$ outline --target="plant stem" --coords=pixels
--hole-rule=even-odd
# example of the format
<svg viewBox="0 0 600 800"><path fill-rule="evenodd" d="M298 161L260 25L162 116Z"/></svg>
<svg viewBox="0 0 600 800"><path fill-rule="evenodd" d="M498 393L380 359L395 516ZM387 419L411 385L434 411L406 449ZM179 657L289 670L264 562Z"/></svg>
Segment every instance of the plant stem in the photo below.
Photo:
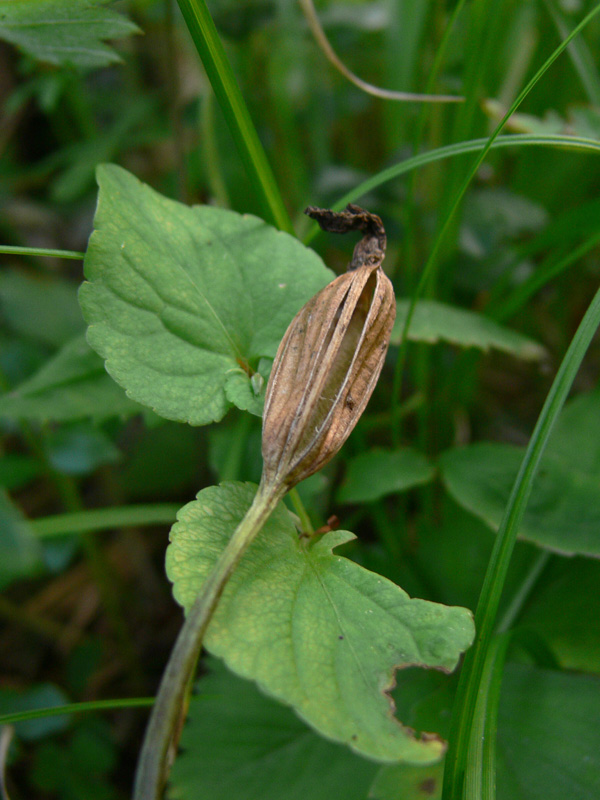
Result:
<svg viewBox="0 0 600 800"><path fill-rule="evenodd" d="M543 550L537 553L529 567L525 577L502 616L497 626L498 632L505 632L511 628L521 612L534 587L552 557L550 551Z"/></svg>
<svg viewBox="0 0 600 800"><path fill-rule="evenodd" d="M204 0L178 0L178 4L222 110L251 182L264 207L265 212L275 226L293 235L294 230L263 148L212 18Z"/></svg>
<svg viewBox="0 0 600 800"><path fill-rule="evenodd" d="M54 515L29 521L30 526L40 538L50 538L67 534L90 532L114 528L135 527L143 525L171 524L175 519L180 504L159 504L137 505L84 510Z"/></svg>
<svg viewBox="0 0 600 800"><path fill-rule="evenodd" d="M189 196L187 182L185 151L185 133L181 109L178 50L175 35L174 12L172 0L163 0L165 12L165 21L164 32L166 56L165 63L168 109L173 135L172 145L174 160L178 199L184 202L189 202Z"/></svg>
<svg viewBox="0 0 600 800"><path fill-rule="evenodd" d="M295 487L290 490L288 496L300 520L301 529L303 533L311 535L315 532L309 516L307 512L297 489Z"/></svg>
<svg viewBox="0 0 600 800"><path fill-rule="evenodd" d="M236 529L194 602L181 629L165 670L147 728L136 774L134 800L159 800L166 781L169 767L169 753L174 745L175 732L182 714L182 708L188 684L202 646L203 638L227 582L246 550L259 532L285 492L281 486L266 486L261 482L250 508Z"/></svg>
<svg viewBox="0 0 600 800"><path fill-rule="evenodd" d="M94 712L99 711L152 706L155 698L149 697L141 697L139 698L130 698L80 702L47 708L42 708L16 712L0 715L0 727L7 725L29 720L57 716L62 716L74 713Z"/></svg>
<svg viewBox="0 0 600 800"><path fill-rule="evenodd" d="M85 254L81 252L54 249L14 246L0 245L0 254L31 255L41 257L59 257L67 259L82 260Z"/></svg>

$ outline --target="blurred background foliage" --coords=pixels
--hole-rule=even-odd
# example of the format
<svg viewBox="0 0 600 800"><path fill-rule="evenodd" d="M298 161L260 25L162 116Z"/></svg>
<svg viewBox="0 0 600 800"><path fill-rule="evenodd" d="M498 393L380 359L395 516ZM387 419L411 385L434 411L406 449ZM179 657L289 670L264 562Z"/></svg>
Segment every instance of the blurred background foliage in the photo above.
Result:
<svg viewBox="0 0 600 800"><path fill-rule="evenodd" d="M63 702L152 694L181 620L162 570L167 528L159 520L73 535L34 524L53 514L141 503L162 505L163 523L202 487L223 479L256 480L260 473L260 421L234 410L219 425L197 429L170 423L128 400L82 343L83 323L75 295L83 273L79 260L4 254L0 274L0 482L5 487L0 499L0 713ZM0 240L4 245L85 251L97 197L93 171L100 162L115 161L169 197L260 214L260 207L174 1L126 0L105 5L108 44L81 64L12 38L0 27ZM453 445L486 439L525 444L556 369L600 277L600 166L597 155L537 147L494 150L480 169L444 244L428 294L438 300L484 313L542 344L546 356L534 363L501 352L411 343L403 388L402 441L431 458ZM301 211L308 204L330 206L364 179L419 152L488 135L523 85L592 4L586 0L471 0L456 18L432 91L465 96L465 103L425 105L379 100L360 91L332 68L317 45L297 0L211 0L209 5L298 234L309 230ZM388 368L367 412L339 458L299 488L318 527L333 513L361 538L347 550L351 557L393 579L413 595L474 608L492 537L482 523L448 499L437 481L407 493L402 483L356 499L343 481L347 463L360 489L363 466L351 466L365 449L388 446L393 347ZM9 756L11 797L126 798L145 716L132 709L102 717L93 715L22 722ZM386 89L423 92L456 4L445 0L319 0L314 7L337 55L360 77ZM369 192L359 203L382 216L388 235L387 268L400 298L413 293L444 212L470 162L464 157L440 160ZM600 22L597 17L532 92L507 127L516 132L560 132L600 141ZM600 640L592 612L573 602L574 587L597 587L598 564L577 558L552 562L526 622L557 645L561 667L598 672ZM353 243L319 235L313 245L338 272L348 260ZM600 351L596 341L576 382L578 393L597 385ZM520 543L511 580L517 582L536 548ZM70 380L51 371L67 356L74 371ZM575 618L585 631L586 646L572 632ZM424 463L424 481L436 471Z"/></svg>

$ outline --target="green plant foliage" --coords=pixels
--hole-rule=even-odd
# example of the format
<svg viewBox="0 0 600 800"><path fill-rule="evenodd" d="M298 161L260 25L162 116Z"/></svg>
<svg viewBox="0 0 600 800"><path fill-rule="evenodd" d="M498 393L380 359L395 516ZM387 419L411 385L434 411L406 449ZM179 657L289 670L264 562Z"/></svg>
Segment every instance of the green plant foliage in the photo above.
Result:
<svg viewBox="0 0 600 800"><path fill-rule="evenodd" d="M58 348L83 331L84 325L77 302L77 290L73 283L57 278L52 278L37 274L7 269L0 271L0 299L2 306L2 320L4 325L21 336L51 347Z"/></svg>
<svg viewBox="0 0 600 800"><path fill-rule="evenodd" d="M7 454L0 458L0 485L8 490L19 489L41 474L43 470L39 462L30 456L17 454Z"/></svg>
<svg viewBox="0 0 600 800"><path fill-rule="evenodd" d="M435 469L423 454L412 448L402 448L398 450L373 449L363 453L348 461L347 472L337 494L337 501L343 503L358 503L375 501L387 495L407 490L415 486L431 481L435 474Z"/></svg>
<svg viewBox="0 0 600 800"><path fill-rule="evenodd" d="M421 767L402 765L392 765L382 767L376 777L368 797L374 800L439 800L441 793L443 770L443 763Z"/></svg>
<svg viewBox="0 0 600 800"><path fill-rule="evenodd" d="M600 794L600 729L597 722L600 717L600 678L566 673L513 664L508 664L506 670L499 709L497 754L498 766L498 800L563 800L570 797L579 800L596 800Z"/></svg>
<svg viewBox="0 0 600 800"><path fill-rule="evenodd" d="M115 768L117 758L115 745L111 738L109 725L106 720L89 717L80 722L67 743L58 743L54 741L45 742L36 750L31 776L32 782L40 791L56 793L63 800L80 800L83 796L89 800L115 800L118 796L107 775Z"/></svg>
<svg viewBox="0 0 600 800"><path fill-rule="evenodd" d="M0 689L0 714L5 714L30 711L64 705L68 703L68 698L64 691L49 682L31 685L25 692L7 688ZM69 727L70 717L66 715L58 715L20 721L14 724L16 736L25 741L33 742L55 733L63 732Z"/></svg>
<svg viewBox="0 0 600 800"><path fill-rule="evenodd" d="M385 765L378 770L376 765L318 737L284 707L258 692L251 684L226 673L216 662L210 661L210 674L197 683L197 693L191 700L188 720L181 739L182 751L173 768L169 796L170 800L191 800L196 797L279 800L282 787L286 786L286 799L318 800L333 795L351 799L366 797L365 785L373 781L368 797L377 800L435 800L441 796L442 763L418 767L404 764ZM498 800L563 800L568 797L594 800L598 796L600 735L594 722L600 711L600 679L508 663L503 684L498 726ZM411 724L427 728L444 726L452 699L450 693L436 691L416 706Z"/></svg>
<svg viewBox="0 0 600 800"><path fill-rule="evenodd" d="M204 641L208 650L223 659L238 675L255 680L267 693L294 707L299 715L324 736L345 743L360 753L381 760L431 763L440 759L444 745L436 739L418 740L394 719L387 690L393 686L395 670L408 665L453 670L461 652L470 645L474 633L471 615L466 609L448 607L408 597L400 587L344 558L332 554L332 549L355 538L353 534L343 531L332 532L312 541L300 538L285 507L280 504L249 549L227 585ZM227 483L205 489L178 513L167 554L167 574L174 584L174 596L188 609L236 526L252 503L255 489L251 484Z"/></svg>
<svg viewBox="0 0 600 800"><path fill-rule="evenodd" d="M480 314L431 300L421 300L416 303L415 312L408 333L408 339L432 344L442 341L463 347L473 347L486 351L495 348L526 360L539 360L545 357L545 349L527 337L506 328ZM392 344L399 344L409 307L410 300L399 300L397 304L397 315L391 339Z"/></svg>
<svg viewBox="0 0 600 800"><path fill-rule="evenodd" d="M565 407L546 450L521 527L520 536L541 546L568 555L577 554L600 555L600 494L597 489L600 473L600 427L597 422L600 411L600 392L594 392L575 399ZM524 452L524 448L498 443L479 443L466 447L448 451L440 457L440 469L446 487L455 500L494 528L498 527Z"/></svg>
<svg viewBox="0 0 600 800"><path fill-rule="evenodd" d="M345 747L325 740L312 731L287 707L262 694L251 682L239 679L230 673L214 658L208 661L209 673L197 683L180 743L181 753L171 772L168 796L171 800L193 800L202 796L214 800L281 800L284 793L286 800L327 800L338 796L348 800L364 800L378 767L375 763L358 757Z"/></svg>
<svg viewBox="0 0 600 800"><path fill-rule="evenodd" d="M92 473L100 466L117 462L121 457L121 453L111 440L102 430L87 423L75 423L50 432L46 438L45 445L48 460L53 468L67 475L84 475Z"/></svg>
<svg viewBox="0 0 600 800"><path fill-rule="evenodd" d="M107 0L1 0L0 5L0 38L17 46L33 57L43 62L55 65L67 65L85 68L104 66L121 60L117 53L103 42L109 39L118 39L139 31L136 25L114 10L100 7L106 4Z"/></svg>
<svg viewBox="0 0 600 800"><path fill-rule="evenodd" d="M167 418L199 425L221 419L233 402L247 409L262 390L252 380L262 358L272 358L294 313L332 277L317 255L286 234L276 231L257 218L211 207L188 207L161 196L119 167L106 165L97 171L100 190L95 226L84 263L87 281L80 289L80 301L88 326L88 342L106 361L107 370L132 398L150 407Z"/></svg>
<svg viewBox="0 0 600 800"><path fill-rule="evenodd" d="M475 609L478 600L485 571L493 546L493 540L485 523L455 502L446 494L440 501L436 516L422 521L417 527L414 557L417 561L420 574L435 591L434 597L438 602L458 604ZM510 598L524 576L533 556L537 551L529 543L517 542L505 588L506 599Z"/></svg>
<svg viewBox="0 0 600 800"><path fill-rule="evenodd" d="M530 601L520 622L527 629L532 629L539 633L549 645L562 668L600 673L600 594L597 589L600 584L600 563L596 560L575 558L571 559L556 559L544 576L544 582Z"/></svg>
<svg viewBox="0 0 600 800"><path fill-rule="evenodd" d="M38 572L42 565L42 550L39 542L22 513L12 502L4 489L0 489L0 589L4 589L15 580L30 577Z"/></svg>
<svg viewBox="0 0 600 800"><path fill-rule="evenodd" d="M68 342L33 375L13 390L0 397L0 417L15 420L24 419L39 423L48 421L65 422L88 418L98 423L112 417L126 418L147 411L127 397L125 393L107 374L102 361L81 335Z"/></svg>

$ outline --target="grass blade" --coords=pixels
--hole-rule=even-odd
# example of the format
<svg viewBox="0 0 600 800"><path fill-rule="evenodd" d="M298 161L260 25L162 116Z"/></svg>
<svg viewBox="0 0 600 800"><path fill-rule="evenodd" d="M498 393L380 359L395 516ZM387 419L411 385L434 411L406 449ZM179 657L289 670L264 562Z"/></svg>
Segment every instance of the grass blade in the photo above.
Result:
<svg viewBox="0 0 600 800"><path fill-rule="evenodd" d="M444 780L444 800L457 800L462 797L475 707L484 667L491 641L499 603L515 541L541 458L553 428L589 345L600 323L600 288L593 299L580 325L562 362L539 417L514 484L487 569L475 617L477 634L474 646L467 653L461 674L454 706Z"/></svg>
<svg viewBox="0 0 600 800"><path fill-rule="evenodd" d="M600 105L600 77L596 68L592 54L584 39L580 39L571 43L568 51L575 69L579 76L582 85L588 97L589 102L593 105ZM549 14L552 19L560 37L567 37L568 28L563 16L553 0L545 0L544 4Z"/></svg>
<svg viewBox="0 0 600 800"><path fill-rule="evenodd" d="M5 714L0 716L0 727L7 725L29 720L55 716L62 716L75 713L83 713L107 710L117 710L123 708L150 707L155 702L153 697L145 698L130 698L95 701L81 702L46 708L42 708Z"/></svg>
<svg viewBox="0 0 600 800"><path fill-rule="evenodd" d="M436 238L416 289L413 295L402 333L402 339L395 367L392 395L392 437L396 445L398 444L400 392L407 345L407 335L418 299L422 296L429 280L434 274L437 262L437 257L446 233L471 181L506 123L530 92L578 33L585 27L600 10L600 5L596 5L553 52L518 95L493 132L483 149L474 161L462 182L459 189L450 205Z"/></svg>
<svg viewBox="0 0 600 800"><path fill-rule="evenodd" d="M235 143L239 151L252 185L264 208L265 213L273 224L280 229L294 235L294 230L263 148L219 36L211 16L204 0L178 0L181 11L226 120Z"/></svg>
<svg viewBox="0 0 600 800"><path fill-rule="evenodd" d="M331 208L336 211L342 210L347 204L355 202L365 195L388 182L433 162L484 150L489 143L489 138L480 138L444 146L418 155L385 169L358 185L339 199ZM600 154L600 141L586 138L560 134L508 134L494 139L489 149L499 149L519 146L524 147L531 146L548 147ZM302 240L308 245L320 231L318 225L313 224Z"/></svg>
<svg viewBox="0 0 600 800"><path fill-rule="evenodd" d="M494 638L491 643L482 672L482 677L474 715L469 753L469 761L465 783L465 800L495 800L495 755L497 720L503 669L510 637L508 632Z"/></svg>
<svg viewBox="0 0 600 800"><path fill-rule="evenodd" d="M59 257L67 259L80 260L84 258L85 253L65 250L41 248L13 246L0 245L0 254L8 254L23 255L43 257Z"/></svg>
<svg viewBox="0 0 600 800"><path fill-rule="evenodd" d="M181 505L165 503L160 504L137 505L86 510L55 515L30 521L29 525L40 538L50 538L67 534L81 533L115 528L132 527L147 525L172 524Z"/></svg>

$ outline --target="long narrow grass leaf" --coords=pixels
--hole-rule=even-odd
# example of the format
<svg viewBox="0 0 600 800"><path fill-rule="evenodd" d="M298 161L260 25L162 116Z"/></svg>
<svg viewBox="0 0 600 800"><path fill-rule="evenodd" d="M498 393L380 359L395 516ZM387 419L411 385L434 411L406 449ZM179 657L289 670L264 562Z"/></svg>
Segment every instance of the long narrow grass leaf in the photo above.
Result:
<svg viewBox="0 0 600 800"><path fill-rule="evenodd" d="M293 234L294 230L263 148L212 18L204 0L178 0L179 6L230 130L256 194L261 199L265 212L276 227Z"/></svg>
<svg viewBox="0 0 600 800"><path fill-rule="evenodd" d="M426 286L435 269L438 254L446 233L455 214L473 178L508 120L547 71L575 37L591 20L600 10L599 4L584 18L552 53L519 94L498 124L465 176L448 210L436 237L416 289L411 299L411 304L404 325L401 343L396 361L392 391L392 432L395 439L399 415L401 381L406 354L407 336L418 299L422 296Z"/></svg>
<svg viewBox="0 0 600 800"><path fill-rule="evenodd" d="M14 246L0 245L0 254L6 254L23 255L41 257L57 257L76 260L82 260L85 254L81 252L70 251L66 250L42 248Z"/></svg>
<svg viewBox="0 0 600 800"><path fill-rule="evenodd" d="M473 648L467 653L461 674L454 706L444 782L444 798L456 800L462 797L463 786L474 711L482 674L496 619L498 607L515 542L541 458L553 428L589 345L600 323L600 288L593 299L578 329L564 358L542 409L514 484L487 569L476 613L477 636Z"/></svg>
<svg viewBox="0 0 600 800"><path fill-rule="evenodd" d="M148 707L153 706L155 697L143 697L141 698L129 698L82 702L52 707L27 710L0 715L0 726L12 724L29 720L55 716L62 716L77 713L81 713L116 710L125 708Z"/></svg>
<svg viewBox="0 0 600 800"><path fill-rule="evenodd" d="M176 518L176 514L180 507L178 504L161 503L157 504L139 505L94 509L55 515L30 521L30 526L39 538L50 538L66 534L81 533L118 528L165 524L172 524Z"/></svg>
<svg viewBox="0 0 600 800"><path fill-rule="evenodd" d="M483 670L473 721L471 735L471 744L469 750L467 776L465 783L465 800L495 800L495 752L497 719L501 681L510 634L506 633L495 637L489 647Z"/></svg>

